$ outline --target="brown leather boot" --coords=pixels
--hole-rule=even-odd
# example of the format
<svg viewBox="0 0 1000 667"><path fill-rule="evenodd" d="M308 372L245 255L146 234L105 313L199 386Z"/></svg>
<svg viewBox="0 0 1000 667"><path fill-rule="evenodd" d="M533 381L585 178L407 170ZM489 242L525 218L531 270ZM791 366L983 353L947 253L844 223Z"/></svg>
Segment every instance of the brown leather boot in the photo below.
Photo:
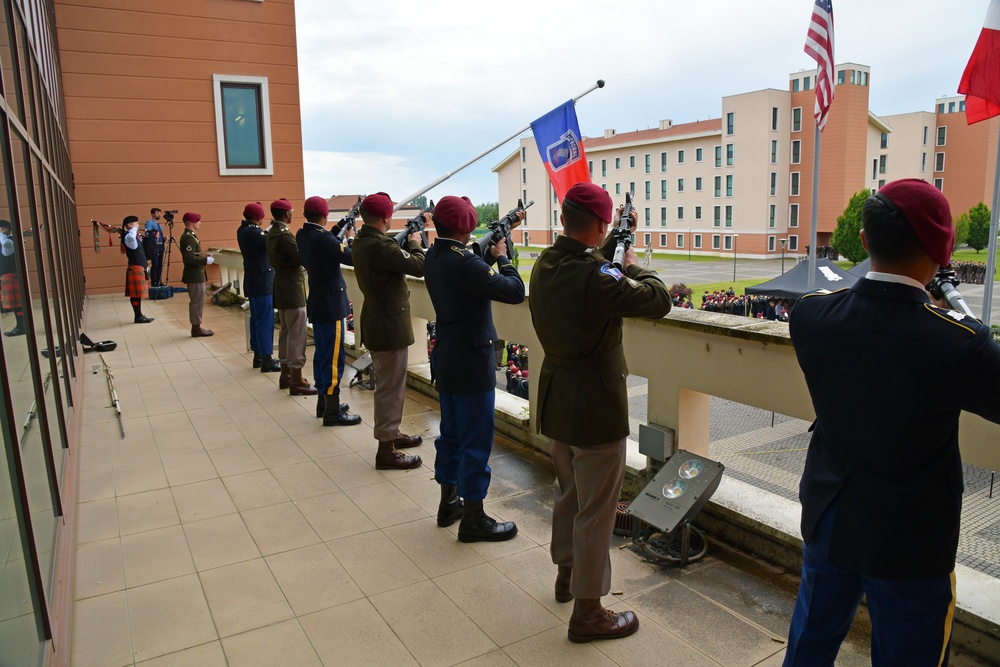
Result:
<svg viewBox="0 0 1000 667"><path fill-rule="evenodd" d="M288 389L290 384L291 370L287 365L288 364L280 363L279 385L279 389Z"/></svg>
<svg viewBox="0 0 1000 667"><path fill-rule="evenodd" d="M290 396L312 395L316 395L319 391L310 384L308 379L302 376L302 368L290 368L289 389Z"/></svg>
<svg viewBox="0 0 1000 667"><path fill-rule="evenodd" d="M623 638L634 634L639 626L639 622L633 611L614 612L602 607L600 598L577 598L568 627L568 637L571 642L578 643L586 643L594 640Z"/></svg>
<svg viewBox="0 0 1000 667"><path fill-rule="evenodd" d="M378 445L378 449L375 460L375 467L380 470L389 469L411 469L416 468L422 465L422 458L418 455L410 456L398 451L394 446L392 441L379 441Z"/></svg>
<svg viewBox="0 0 1000 667"><path fill-rule="evenodd" d="M560 603L565 603L572 600L573 596L570 590L570 586L573 569L572 566L559 565L554 588L556 601Z"/></svg>
<svg viewBox="0 0 1000 667"><path fill-rule="evenodd" d="M209 329L203 328L199 325L193 325L191 331L191 337L209 337L214 335L213 331Z"/></svg>

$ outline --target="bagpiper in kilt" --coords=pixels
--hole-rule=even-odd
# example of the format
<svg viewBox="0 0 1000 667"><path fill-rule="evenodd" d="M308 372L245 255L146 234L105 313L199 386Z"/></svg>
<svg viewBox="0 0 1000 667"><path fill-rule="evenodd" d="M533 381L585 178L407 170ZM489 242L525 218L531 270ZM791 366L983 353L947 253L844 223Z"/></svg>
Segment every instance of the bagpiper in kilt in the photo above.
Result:
<svg viewBox="0 0 1000 667"><path fill-rule="evenodd" d="M10 222L6 220L0 220L0 308L4 312L14 312L16 321L15 327L3 335L10 336L19 336L25 333L22 304L21 290L16 271L15 247L12 232L12 227Z"/></svg>
<svg viewBox="0 0 1000 667"><path fill-rule="evenodd" d="M123 219L121 234L122 234L122 248L128 259L128 264L126 272L125 296L129 297L134 313L134 323L150 323L154 319L144 316L141 311L141 299L148 296L147 260L142 241L138 238L138 216L128 216Z"/></svg>

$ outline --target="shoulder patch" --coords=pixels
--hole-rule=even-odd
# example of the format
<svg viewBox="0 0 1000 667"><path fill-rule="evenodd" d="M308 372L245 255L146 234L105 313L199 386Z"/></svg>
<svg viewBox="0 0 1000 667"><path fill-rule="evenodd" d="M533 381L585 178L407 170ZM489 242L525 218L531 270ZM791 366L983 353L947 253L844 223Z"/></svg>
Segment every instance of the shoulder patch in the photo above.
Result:
<svg viewBox="0 0 1000 667"><path fill-rule="evenodd" d="M600 267L600 273L610 276L616 280L616 281L620 281L623 277L622 272L609 262L604 262Z"/></svg>
<svg viewBox="0 0 1000 667"><path fill-rule="evenodd" d="M398 249L406 259L409 259L411 255L404 249L402 247L396 246Z"/></svg>
<svg viewBox="0 0 1000 667"><path fill-rule="evenodd" d="M932 304L924 304L925 311L928 312L941 319L965 330L972 334L975 334L980 324L977 320L970 318L964 313L957 311L938 307Z"/></svg>

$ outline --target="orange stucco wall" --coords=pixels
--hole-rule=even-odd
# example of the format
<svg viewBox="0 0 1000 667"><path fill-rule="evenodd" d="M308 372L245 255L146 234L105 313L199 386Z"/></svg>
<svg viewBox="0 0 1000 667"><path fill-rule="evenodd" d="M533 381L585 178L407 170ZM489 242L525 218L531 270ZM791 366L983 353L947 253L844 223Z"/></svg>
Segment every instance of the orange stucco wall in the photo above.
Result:
<svg viewBox="0 0 1000 667"><path fill-rule="evenodd" d="M149 219L149 208L180 209L173 236L183 233L180 217L188 209L202 214L201 238L203 247L236 246L235 233L245 203L285 197L300 203L304 195L304 182L294 7L294 0L176 0L166 3L138 3L127 0L54 0L81 245L88 292L97 294L123 290L125 259L101 231L101 251L95 253L91 218L118 225L127 214ZM274 175L267 176L219 176L213 74L267 77ZM180 284L181 258L175 247L170 261L170 283ZM209 281L218 275L210 270Z"/></svg>
<svg viewBox="0 0 1000 667"><path fill-rule="evenodd" d="M943 178L942 190L949 201L955 219L981 201L992 208L993 184L1000 119L995 118L968 126L965 113L937 114L937 125L947 127L945 146L936 146L937 128L932 128L932 145L928 148L930 165L934 168L934 153L945 152L944 172L933 172L932 178Z"/></svg>

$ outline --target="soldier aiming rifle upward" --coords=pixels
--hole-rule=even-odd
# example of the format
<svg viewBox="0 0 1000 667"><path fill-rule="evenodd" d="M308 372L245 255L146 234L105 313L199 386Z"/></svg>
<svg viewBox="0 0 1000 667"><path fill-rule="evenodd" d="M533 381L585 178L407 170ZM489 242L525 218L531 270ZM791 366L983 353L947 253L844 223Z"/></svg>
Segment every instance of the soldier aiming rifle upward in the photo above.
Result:
<svg viewBox="0 0 1000 667"><path fill-rule="evenodd" d="M412 218L408 220L403 230L396 234L395 239L396 243L401 247L405 247L408 236L417 232L421 233L421 247L427 248L427 239L425 229L426 220L424 214L429 213L433 214L434 208L434 203L432 199L429 206Z"/></svg>
<svg viewBox="0 0 1000 667"><path fill-rule="evenodd" d="M630 226L631 216L634 209L632 202L633 197L633 193L630 189L626 194L625 204L618 225L612 229L611 235L617 242L612 262L614 266L620 270L623 270L623 264L624 256L626 252L632 244L632 239Z"/></svg>
<svg viewBox="0 0 1000 667"><path fill-rule="evenodd" d="M348 231L355 227L355 221L361 206L363 196L359 196L357 201L348 214L343 217L335 226L334 232L339 240L343 241Z"/></svg>
<svg viewBox="0 0 1000 667"><path fill-rule="evenodd" d="M473 242L471 249L481 258L491 264L493 263L489 249L503 239L507 239L507 253L510 258L513 252L513 244L510 236L511 230L517 226L524 217L526 209L534 204L532 199L525 206L520 198L516 207L510 211L501 219L489 224L487 232Z"/></svg>

